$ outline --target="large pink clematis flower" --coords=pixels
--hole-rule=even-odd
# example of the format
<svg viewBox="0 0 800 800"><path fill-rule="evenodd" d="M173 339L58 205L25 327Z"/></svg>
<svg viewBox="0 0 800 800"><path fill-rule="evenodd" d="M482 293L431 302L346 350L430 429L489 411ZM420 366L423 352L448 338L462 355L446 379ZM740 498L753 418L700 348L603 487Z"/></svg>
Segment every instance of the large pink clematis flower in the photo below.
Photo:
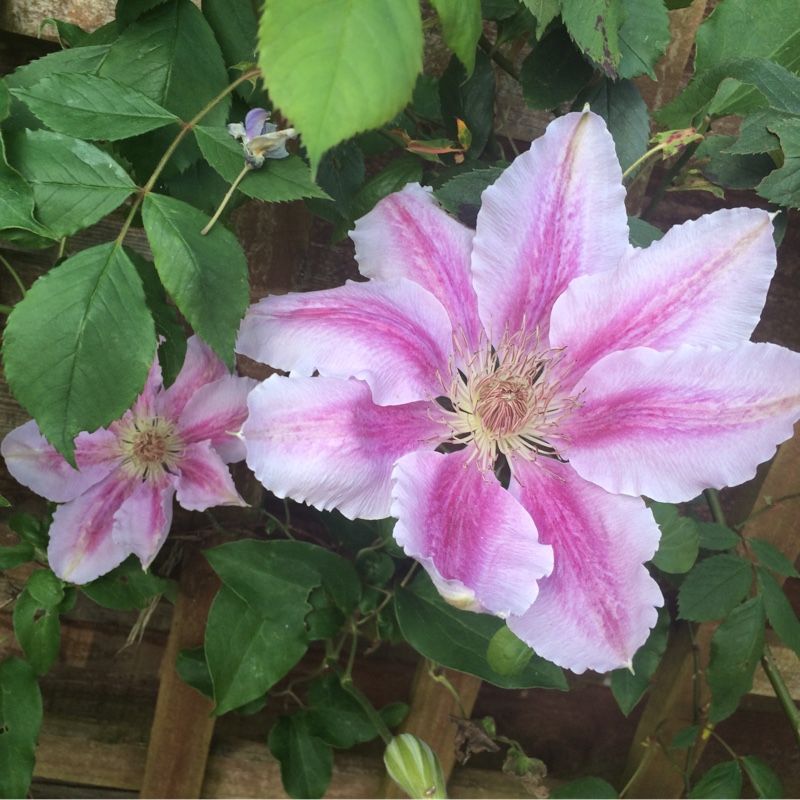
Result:
<svg viewBox="0 0 800 800"><path fill-rule="evenodd" d="M689 500L705 488L741 483L789 436L800 413L800 356L780 347L747 341L760 314L776 261L770 216L761 210L724 210L676 227L646 250L629 246L621 175L611 138L601 118L588 112L562 116L484 192L475 233L445 214L426 190L414 184L378 203L352 233L361 273L370 280L327 291L266 298L247 312L237 350L292 374L271 377L252 392L244 432L249 466L271 491L354 517L396 516L395 537L409 555L421 561L444 596L458 605L505 616L511 629L541 655L575 672L626 666L655 623L661 593L643 565L656 551L660 533L641 496L669 502Z"/></svg>
<svg viewBox="0 0 800 800"><path fill-rule="evenodd" d="M50 530L49 565L60 578L77 583L87 583L117 566L133 552L147 568L161 547L171 526L173 496L185 509L201 511L215 505L246 505L236 490L226 464L244 459L244 444L229 432L238 431L247 415L246 397L256 381L230 375L222 361L197 336L189 339L185 364L173 385L163 390L159 363L156 358L141 396L124 416L107 428L77 436L75 454L79 470L73 469L43 437L33 420L7 434L0 449L11 474L20 482L51 501L62 503L56 510Z"/></svg>

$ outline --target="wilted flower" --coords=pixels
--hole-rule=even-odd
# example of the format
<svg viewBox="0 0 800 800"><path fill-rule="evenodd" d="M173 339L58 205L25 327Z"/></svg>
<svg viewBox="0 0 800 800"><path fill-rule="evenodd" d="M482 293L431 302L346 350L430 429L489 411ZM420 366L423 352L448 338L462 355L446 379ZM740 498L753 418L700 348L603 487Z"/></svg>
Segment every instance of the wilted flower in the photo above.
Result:
<svg viewBox="0 0 800 800"><path fill-rule="evenodd" d="M246 162L255 169L262 166L266 158L278 159L287 157L286 140L295 138L297 134L294 128L279 130L275 124L268 122L271 113L261 108L254 108L247 113L244 125L240 123L232 123L227 126L228 132L234 137L242 141Z"/></svg>
<svg viewBox="0 0 800 800"><path fill-rule="evenodd" d="M600 117L586 111L562 116L485 191L474 233L446 214L424 188L414 184L385 199L357 224L353 235L361 273L371 280L325 291L266 298L248 311L239 334L238 351L292 374L271 377L252 392L244 432L248 463L267 489L324 508L336 507L348 517L396 517L395 537L409 555L421 562L442 594L454 604L507 617L509 627L543 656L578 673L588 668L604 671L627 665L654 625L662 594L644 566L657 549L659 530L641 496L668 502L688 501L706 488L742 483L790 434L800 412L800 356L776 345L750 343L776 263L770 214L754 209L723 210L674 228L645 250L630 246L621 174L611 137Z"/></svg>
<svg viewBox="0 0 800 800"><path fill-rule="evenodd" d="M239 429L247 413L246 398L255 381L230 375L222 361L195 336L189 340L185 363L173 386L163 390L159 363L156 358L143 391L131 409L107 428L77 436L75 454L79 470L75 470L44 438L33 420L7 434L0 449L11 474L20 482L51 501L62 503L56 510L50 530L49 565L60 578L84 584L113 569L133 552L146 568L161 548L171 525L173 496L185 509L201 511L215 505L246 505L236 490L226 463L242 460L245 451L241 440L229 433Z"/></svg>

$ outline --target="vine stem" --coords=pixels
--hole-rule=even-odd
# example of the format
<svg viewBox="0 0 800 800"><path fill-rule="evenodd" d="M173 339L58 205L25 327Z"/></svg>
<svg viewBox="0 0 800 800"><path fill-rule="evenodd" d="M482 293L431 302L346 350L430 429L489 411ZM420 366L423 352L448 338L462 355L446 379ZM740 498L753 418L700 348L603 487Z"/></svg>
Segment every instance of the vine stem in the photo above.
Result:
<svg viewBox="0 0 800 800"><path fill-rule="evenodd" d="M694 154L699 146L700 142L693 142L687 145L687 146L667 172L654 193L647 207L640 216L642 220L647 221L663 198L663 197L672 181Z"/></svg>
<svg viewBox="0 0 800 800"><path fill-rule="evenodd" d="M797 745L800 747L800 713L785 682L775 662L768 644L765 643L761 663L783 710L790 722Z"/></svg>
<svg viewBox="0 0 800 800"><path fill-rule="evenodd" d="M428 673L431 679L441 684L450 692L457 704L462 718L467 718L467 714L459 695L452 685L443 674L437 673L437 665L433 662L429 662L429 666Z"/></svg>
<svg viewBox="0 0 800 800"><path fill-rule="evenodd" d="M241 181L252 169L251 164L245 161L245 166L227 191L220 204L210 221L201 231L201 235L206 235L218 219Z"/></svg>
<svg viewBox="0 0 800 800"><path fill-rule="evenodd" d="M725 515L720 502L718 490L714 489L706 489L703 493L710 510L712 517L716 523L727 526Z"/></svg>
<svg viewBox="0 0 800 800"><path fill-rule="evenodd" d="M329 660L328 665L335 673L339 677L342 688L346 691L357 701L369 718L386 744L389 745L394 738L383 720L377 712L374 707L366 697L354 684L351 677L344 671L338 663Z"/></svg>
<svg viewBox="0 0 800 800"><path fill-rule="evenodd" d="M481 35L478 41L479 47L502 69L516 81L520 80L519 72L511 61L501 53L497 51L485 35Z"/></svg>
<svg viewBox="0 0 800 800"><path fill-rule="evenodd" d="M11 275L20 290L23 299L26 295L26 289L18 274L13 268L9 261L8 261L0 254L0 263L2 263Z"/></svg>

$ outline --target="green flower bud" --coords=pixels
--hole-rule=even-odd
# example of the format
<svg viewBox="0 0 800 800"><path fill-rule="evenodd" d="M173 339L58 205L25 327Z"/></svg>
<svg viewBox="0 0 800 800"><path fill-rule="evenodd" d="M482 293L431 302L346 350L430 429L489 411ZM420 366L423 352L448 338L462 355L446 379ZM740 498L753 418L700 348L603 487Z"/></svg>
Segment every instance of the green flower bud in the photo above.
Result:
<svg viewBox="0 0 800 800"><path fill-rule="evenodd" d="M400 734L392 739L384 754L384 762L389 775L410 797L420 800L447 798L445 781L439 760L435 753L425 742L410 734Z"/></svg>

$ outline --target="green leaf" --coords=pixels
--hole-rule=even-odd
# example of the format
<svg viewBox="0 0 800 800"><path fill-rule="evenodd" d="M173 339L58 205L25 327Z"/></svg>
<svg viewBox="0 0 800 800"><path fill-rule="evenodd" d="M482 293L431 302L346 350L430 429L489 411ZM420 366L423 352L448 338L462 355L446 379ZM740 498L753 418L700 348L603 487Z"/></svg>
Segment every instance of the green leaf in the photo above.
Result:
<svg viewBox="0 0 800 800"><path fill-rule="evenodd" d="M16 398L35 417L42 432L54 447L73 464L74 438L82 431L92 431L117 419L130 407L143 386L153 360L156 344L154 326L146 305L141 282L131 261L116 243L108 243L81 251L39 279L9 315L3 349L6 378Z"/></svg>
<svg viewBox="0 0 800 800"><path fill-rule="evenodd" d="M246 258L240 244L232 233L220 225L214 226L206 236L200 232L208 222L208 217L188 204L160 194L149 193L143 202L142 218L161 281L182 313L197 333L232 370L233 366L233 349L240 321L249 303L248 275Z"/></svg>
<svg viewBox="0 0 800 800"><path fill-rule="evenodd" d="M117 610L143 609L153 597L164 594L173 594L175 582L159 577L143 569L140 561L135 556L131 556L116 568L93 581L82 585L81 590L98 605Z"/></svg>
<svg viewBox="0 0 800 800"><path fill-rule="evenodd" d="M117 162L107 153L94 145L60 133L39 130L8 138L8 152L10 162L32 186L39 220L59 238L70 235L97 222L122 204L135 190L135 184Z"/></svg>
<svg viewBox="0 0 800 800"><path fill-rule="evenodd" d="M758 567L757 574L759 593L763 600L767 618L774 631L785 645L789 647L800 657L800 622L782 588L774 577L762 567Z"/></svg>
<svg viewBox="0 0 800 800"><path fill-rule="evenodd" d="M688 572L694 564L698 555L699 541L699 533L693 520L680 515L675 505L660 503L651 503L650 508L661 531L661 537L658 550L652 560L654 565L665 572L673 574L680 574Z"/></svg>
<svg viewBox="0 0 800 800"><path fill-rule="evenodd" d="M265 83L275 104L300 132L314 172L327 149L361 131L378 127L396 115L410 99L417 75L422 71L423 38L418 0L396 0L389 4L365 0L275 0L264 7L259 30L259 62Z"/></svg>
<svg viewBox="0 0 800 800"><path fill-rule="evenodd" d="M0 138L0 230L14 228L19 228L41 236L45 236L53 239L58 238L33 218L34 194L32 188L17 171L7 164L5 146L2 136Z"/></svg>
<svg viewBox="0 0 800 800"><path fill-rule="evenodd" d="M772 571L782 576L789 577L800 578L800 574L786 555L769 542L755 538L747 538L747 544L763 566Z"/></svg>
<svg viewBox="0 0 800 800"><path fill-rule="evenodd" d="M715 765L693 786L688 798L735 798L740 796L742 785L742 779L741 770L736 760Z"/></svg>
<svg viewBox="0 0 800 800"><path fill-rule="evenodd" d="M44 609L51 610L62 602L65 595L63 582L49 569L38 569L33 572L28 580L27 589L33 599Z"/></svg>
<svg viewBox="0 0 800 800"><path fill-rule="evenodd" d="M498 673L512 678L520 674L531 659L535 651L521 640L506 626L498 629L491 639L487 651L487 661L490 667Z"/></svg>
<svg viewBox="0 0 800 800"><path fill-rule="evenodd" d="M409 182L419 182L422 177L422 162L416 158L404 155L390 162L383 170L366 182L354 199L351 214L353 219L358 219L367 213L382 199L392 193L401 189Z"/></svg>
<svg viewBox="0 0 800 800"><path fill-rule="evenodd" d="M652 242L660 240L663 236L663 232L651 224L643 220L633 217L628 217L629 235L629 239L631 244L637 247L644 248L649 246Z"/></svg>
<svg viewBox="0 0 800 800"><path fill-rule="evenodd" d="M80 47L87 40L89 33L77 25L53 18L47 18L42 21L39 26L39 36L47 26L52 26L55 30L59 43L63 47Z"/></svg>
<svg viewBox="0 0 800 800"><path fill-rule="evenodd" d="M0 79L0 121L6 119L10 113L11 95L6 82L5 79Z"/></svg>
<svg viewBox="0 0 800 800"><path fill-rule="evenodd" d="M333 747L344 749L348 749L358 744L370 741L378 736L378 731L356 699L343 688L337 676L328 674L310 684L307 697L308 709L304 716L308 731Z"/></svg>
<svg viewBox="0 0 800 800"><path fill-rule="evenodd" d="M784 154L784 163L779 169L775 170L758 185L757 190L759 194L774 203L794 208L800 208L800 118L794 118L776 121L769 125L769 129L778 135Z"/></svg>
<svg viewBox="0 0 800 800"><path fill-rule="evenodd" d="M589 103L591 109L605 120L614 140L616 153L622 169L626 170L646 152L650 135L650 121L647 107L637 87L633 82L626 80L613 81L604 78L580 95L573 107L582 108L585 103Z"/></svg>
<svg viewBox="0 0 800 800"><path fill-rule="evenodd" d="M660 57L665 51L670 40L669 19L663 0L623 0L624 21L619 31L619 45L621 56L618 72L619 78L631 78L646 74L653 80L657 79L653 68Z"/></svg>
<svg viewBox="0 0 800 800"><path fill-rule="evenodd" d="M280 762L283 787L291 798L321 798L327 790L332 776L333 762L333 752L329 746L309 731L305 715L296 714L290 717L281 717L270 732L268 742L271 753Z"/></svg>
<svg viewBox="0 0 800 800"><path fill-rule="evenodd" d="M696 565L686 577L681 586L678 598L680 618L700 622L723 617L735 607L747 594L752 582L752 567L748 561L731 554L723 554L710 557Z"/></svg>
<svg viewBox="0 0 800 800"><path fill-rule="evenodd" d="M555 28L540 40L523 63L519 73L524 99L527 105L536 109L551 109L563 102L573 99L592 77L594 71L578 49L573 45L566 28L562 25Z"/></svg>
<svg viewBox="0 0 800 800"><path fill-rule="evenodd" d="M522 672L514 676L502 675L490 666L485 656L491 639L506 623L493 616L458 610L444 602L426 574L421 573L408 588L398 588L395 598L395 606L402 633L411 645L421 654L442 665L472 674L503 688L528 688L534 686L567 689L563 674L558 667L534 654Z"/></svg>
<svg viewBox="0 0 800 800"><path fill-rule="evenodd" d="M291 154L284 159L266 159L262 167L252 170L239 184L237 188L248 196L269 202L279 202L311 197L327 199L328 195L314 183L309 169L299 156ZM231 137L226 128L215 128L199 126L194 131L203 155L212 167L230 184L235 182L245 164L241 144Z"/></svg>
<svg viewBox="0 0 800 800"><path fill-rule="evenodd" d="M338 145L327 152L321 161L317 174L317 180L320 186L332 199L336 206L337 211L343 216L347 216L350 212L354 198L364 182L365 172L365 165L363 152L355 140L349 140Z"/></svg>
<svg viewBox="0 0 800 800"><path fill-rule="evenodd" d="M787 119L793 119L792 115L782 112L778 112L770 108L755 110L742 120L739 137L733 145L728 148L727 152L733 154L757 154L780 150L781 145L779 137L769 129L776 122Z"/></svg>
<svg viewBox="0 0 800 800"><path fill-rule="evenodd" d="M695 71L699 73L727 60L737 58L763 58L776 63L795 73L800 70L800 5L794 0L773 0L760 6L757 14L753 13L752 3L747 0L726 0L714 8L713 13L705 20L696 33ZM752 108L756 98L751 88L733 88L717 112L721 114L736 113L745 113Z"/></svg>
<svg viewBox="0 0 800 800"><path fill-rule="evenodd" d="M195 648L179 650L176 659L175 668L183 681L206 697L213 700L214 695L213 684L205 656L205 650L203 646Z"/></svg>
<svg viewBox="0 0 800 800"><path fill-rule="evenodd" d="M618 33L624 17L623 0L562 0L562 18L572 38L581 50L609 77L616 77L621 57Z"/></svg>
<svg viewBox="0 0 800 800"><path fill-rule="evenodd" d="M720 624L712 638L710 659L706 674L712 697L708 720L715 724L730 716L737 708L740 698L752 689L754 671L763 653L765 616L764 604L761 597L757 596L736 607Z"/></svg>
<svg viewBox="0 0 800 800"><path fill-rule="evenodd" d="M482 18L489 20L498 21L510 17L519 12L520 8L519 0L481 0Z"/></svg>
<svg viewBox="0 0 800 800"><path fill-rule="evenodd" d="M700 546L705 549L710 550L728 550L738 545L741 540L739 536L736 532L724 525L712 522L697 522L696 527L700 536Z"/></svg>
<svg viewBox="0 0 800 800"><path fill-rule="evenodd" d="M604 780L597 777L585 776L561 785L550 792L550 797L554 800L564 800L568 798L607 798L614 799L620 797L615 789Z"/></svg>
<svg viewBox="0 0 800 800"><path fill-rule="evenodd" d="M35 547L45 550L47 547L49 539L49 523L41 521L35 517L25 512L13 512L8 522L8 527L13 531L24 541Z"/></svg>
<svg viewBox="0 0 800 800"><path fill-rule="evenodd" d="M306 599L310 590L299 582L292 588L287 580L275 588L276 604L271 608L265 607L256 612L229 587L223 586L212 604L207 624L205 640L205 653L214 688L214 695L217 705L214 714L220 715L260 697L289 671L305 653L308 646L304 620L311 608ZM270 587L266 586L264 596L269 595Z"/></svg>
<svg viewBox="0 0 800 800"><path fill-rule="evenodd" d="M60 641L60 627L58 613L52 610L47 610L34 598L26 587L17 598L13 614L13 624L16 637L26 657L38 674L46 673L58 657Z"/></svg>
<svg viewBox="0 0 800 800"><path fill-rule="evenodd" d="M0 663L0 798L16 798L27 797L35 763L35 750L42 722L42 700L35 673L30 664L18 658L10 658Z"/></svg>
<svg viewBox="0 0 800 800"><path fill-rule="evenodd" d="M728 150L736 140L731 136L712 135L706 137L697 149L695 156L699 163L702 174L712 182L725 188L742 190L755 188L763 178L775 168L775 162L768 154L732 154Z"/></svg>
<svg viewBox="0 0 800 800"><path fill-rule="evenodd" d="M702 730L701 726L697 725L694 725L683 728L677 732L669 746L672 749L685 749L692 746L696 741Z"/></svg>
<svg viewBox="0 0 800 800"><path fill-rule="evenodd" d="M452 58L439 83L440 98L443 116L448 135L452 140L457 138L457 117L464 122L472 135L472 142L467 153L468 159L478 158L485 148L493 129L494 121L495 75L491 60L481 51L477 51L474 70L468 79L465 70L459 60Z"/></svg>
<svg viewBox="0 0 800 800"><path fill-rule="evenodd" d="M6 498L1 495L0 496L0 507L9 507L11 504Z"/></svg>
<svg viewBox="0 0 800 800"><path fill-rule="evenodd" d="M759 756L742 756L741 762L759 798L784 798L783 786L780 779L764 761Z"/></svg>
<svg viewBox="0 0 800 800"><path fill-rule="evenodd" d="M0 571L9 570L32 561L35 557L35 551L33 546L27 542L20 542L17 544L0 548Z"/></svg>
<svg viewBox="0 0 800 800"><path fill-rule="evenodd" d="M444 208L456 217L465 205L476 208L480 206L482 192L496 180L505 170L501 167L495 166L486 168L481 162L476 162L480 167L455 176L434 191L434 195Z"/></svg>
<svg viewBox="0 0 800 800"><path fill-rule="evenodd" d="M480 0L431 0L431 4L437 12L441 21L444 41L447 46L453 51L465 67L467 75L471 74L474 68L477 43L482 31L482 24Z"/></svg>
<svg viewBox="0 0 800 800"><path fill-rule="evenodd" d="M611 686L612 692L622 712L627 716L638 703L648 688L666 648L669 630L670 619L669 614L664 608L659 608L657 622L644 645L636 653L632 661L633 671L624 668L611 671Z"/></svg>
<svg viewBox="0 0 800 800"><path fill-rule="evenodd" d="M148 97L137 90L111 79L85 74L65 73L44 78L28 89L14 89L13 94L24 102L50 129L75 137L98 140L116 140L137 135L177 121L177 117L159 106Z"/></svg>
<svg viewBox="0 0 800 800"><path fill-rule="evenodd" d="M561 3L560 0L521 0L536 19L537 25L535 33L536 38L540 39L545 29L560 12Z"/></svg>
<svg viewBox="0 0 800 800"><path fill-rule="evenodd" d="M231 66L253 60L256 47L258 20L251 0L204 0L202 7L203 15L214 33L223 55L226 65Z"/></svg>

